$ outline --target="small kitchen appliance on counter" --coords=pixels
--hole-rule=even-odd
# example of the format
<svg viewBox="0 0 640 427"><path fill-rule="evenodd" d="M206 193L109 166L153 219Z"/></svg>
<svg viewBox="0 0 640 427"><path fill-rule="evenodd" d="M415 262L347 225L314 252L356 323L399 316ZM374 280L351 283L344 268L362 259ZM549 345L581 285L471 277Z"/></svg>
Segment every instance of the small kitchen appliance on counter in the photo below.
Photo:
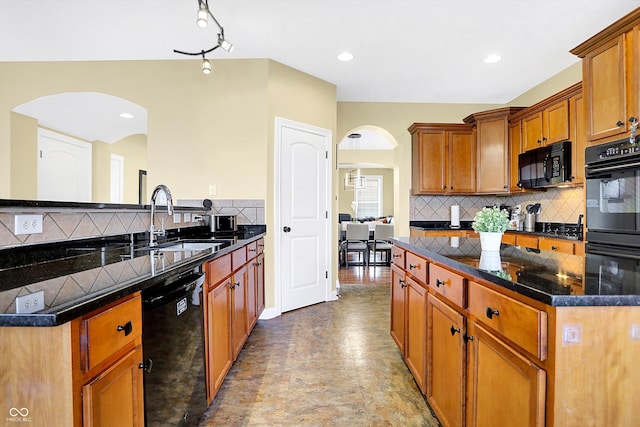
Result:
<svg viewBox="0 0 640 427"><path fill-rule="evenodd" d="M213 237L222 239L229 238L233 238L236 234L238 230L237 217L236 215L217 214L218 215L210 215L209 220L210 230L213 235Z"/></svg>

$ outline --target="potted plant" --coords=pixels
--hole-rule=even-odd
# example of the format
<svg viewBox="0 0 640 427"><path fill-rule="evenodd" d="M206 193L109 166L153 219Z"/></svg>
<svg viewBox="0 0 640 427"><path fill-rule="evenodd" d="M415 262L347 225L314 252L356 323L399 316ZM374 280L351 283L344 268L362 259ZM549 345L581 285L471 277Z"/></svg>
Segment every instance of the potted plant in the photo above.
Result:
<svg viewBox="0 0 640 427"><path fill-rule="evenodd" d="M494 206L491 208L481 208L483 209L475 214L472 227L477 233L479 231L482 250L493 251L498 251L500 248L501 239L504 232L507 228L509 223L508 213L506 210L502 210Z"/></svg>

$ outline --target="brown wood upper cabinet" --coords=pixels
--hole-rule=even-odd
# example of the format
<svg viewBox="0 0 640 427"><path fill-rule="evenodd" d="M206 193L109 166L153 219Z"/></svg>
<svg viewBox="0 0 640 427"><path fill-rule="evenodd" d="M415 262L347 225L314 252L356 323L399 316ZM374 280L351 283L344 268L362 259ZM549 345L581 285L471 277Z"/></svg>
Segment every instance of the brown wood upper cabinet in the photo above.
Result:
<svg viewBox="0 0 640 427"><path fill-rule="evenodd" d="M443 194L462 193L469 194L475 192L476 173L475 142L472 126L464 124L437 124L415 123L408 129L412 136L412 194Z"/></svg>
<svg viewBox="0 0 640 427"><path fill-rule="evenodd" d="M522 119L522 141L523 151L527 151L549 144L562 141L569 139L569 131L570 127L569 116L569 100L562 100L540 111L538 111Z"/></svg>
<svg viewBox="0 0 640 427"><path fill-rule="evenodd" d="M587 113L588 141L600 143L618 139L628 134L630 129L629 116L639 116L639 103L638 84L640 73L640 8L638 8L570 51L582 59L584 89Z"/></svg>
<svg viewBox="0 0 640 427"><path fill-rule="evenodd" d="M476 192L482 194L486 193L493 194L508 193L510 185L510 138L509 119L511 115L521 110L521 107L508 107L473 114L467 117L463 121L474 126L476 131L477 159Z"/></svg>

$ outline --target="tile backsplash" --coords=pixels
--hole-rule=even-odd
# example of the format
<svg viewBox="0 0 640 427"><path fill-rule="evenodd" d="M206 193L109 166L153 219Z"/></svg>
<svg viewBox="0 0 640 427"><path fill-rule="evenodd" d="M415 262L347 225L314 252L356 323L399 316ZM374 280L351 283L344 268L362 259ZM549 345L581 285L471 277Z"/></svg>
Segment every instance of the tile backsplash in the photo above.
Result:
<svg viewBox="0 0 640 427"><path fill-rule="evenodd" d="M520 195L502 196L410 196L410 220L434 220L450 221L450 205L460 205L460 220L472 220L476 212L485 206L497 204L516 205L520 204L523 210L527 204L541 203L541 212L538 218L539 222L554 222L577 223L579 214L584 213L584 189L578 187L574 188L551 188L544 192L528 193Z"/></svg>

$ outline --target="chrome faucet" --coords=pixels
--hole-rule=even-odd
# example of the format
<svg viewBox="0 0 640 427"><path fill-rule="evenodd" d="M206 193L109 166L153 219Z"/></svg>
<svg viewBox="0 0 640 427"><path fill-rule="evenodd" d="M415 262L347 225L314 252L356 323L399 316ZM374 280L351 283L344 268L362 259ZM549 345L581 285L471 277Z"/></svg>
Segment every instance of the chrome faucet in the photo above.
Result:
<svg viewBox="0 0 640 427"><path fill-rule="evenodd" d="M166 185L161 184L156 186L152 193L151 197L150 206L151 215L150 220L150 229L149 245L154 247L157 243L157 236L164 236L166 232L164 228L164 221L161 221L161 226L159 230L155 227L154 222L155 213L156 209L156 200L159 192L163 192L165 194L167 203L167 215L171 216L173 213L173 207L172 196L170 191Z"/></svg>

